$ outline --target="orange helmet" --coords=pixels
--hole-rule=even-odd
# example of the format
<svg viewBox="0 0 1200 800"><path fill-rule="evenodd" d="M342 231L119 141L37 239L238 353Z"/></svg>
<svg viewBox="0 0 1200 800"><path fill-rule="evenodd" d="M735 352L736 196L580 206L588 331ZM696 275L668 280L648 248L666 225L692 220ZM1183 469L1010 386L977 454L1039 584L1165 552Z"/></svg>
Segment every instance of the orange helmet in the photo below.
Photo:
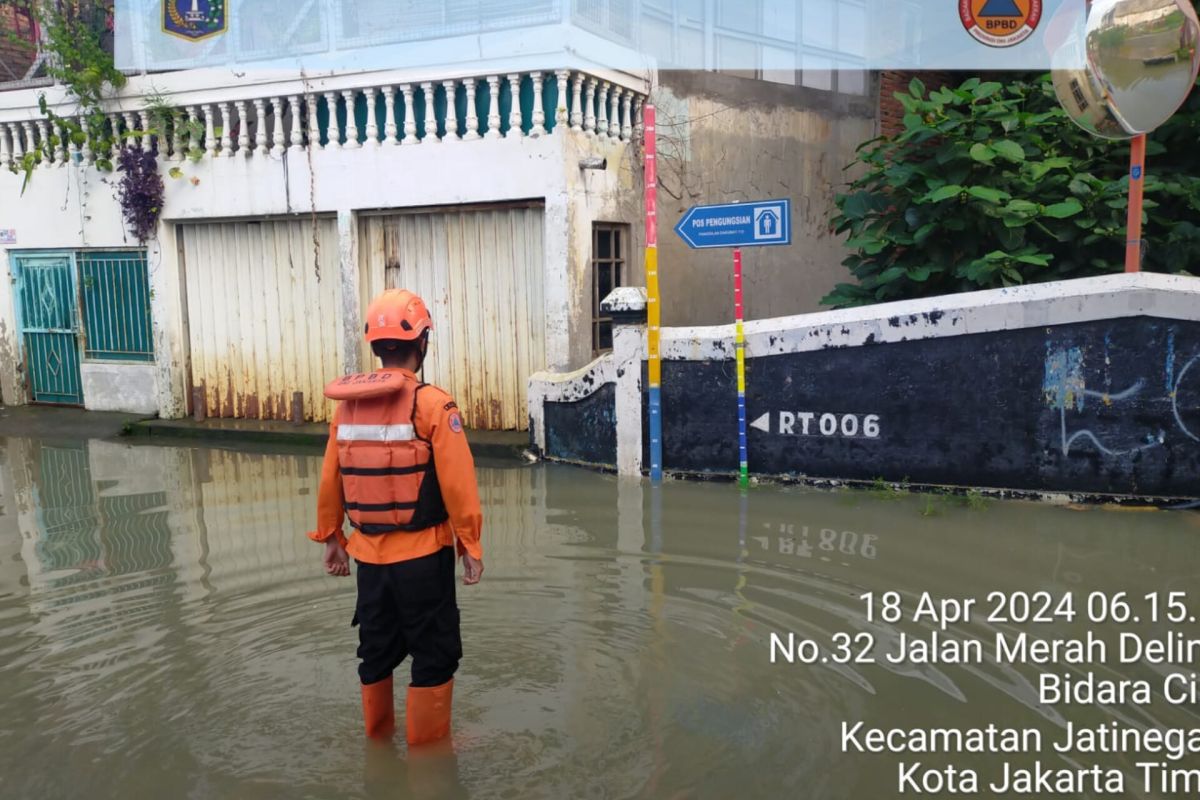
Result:
<svg viewBox="0 0 1200 800"><path fill-rule="evenodd" d="M389 289L374 299L367 308L365 330L365 337L368 342L380 340L414 340L433 328L431 316L423 300L413 292L403 289Z"/></svg>

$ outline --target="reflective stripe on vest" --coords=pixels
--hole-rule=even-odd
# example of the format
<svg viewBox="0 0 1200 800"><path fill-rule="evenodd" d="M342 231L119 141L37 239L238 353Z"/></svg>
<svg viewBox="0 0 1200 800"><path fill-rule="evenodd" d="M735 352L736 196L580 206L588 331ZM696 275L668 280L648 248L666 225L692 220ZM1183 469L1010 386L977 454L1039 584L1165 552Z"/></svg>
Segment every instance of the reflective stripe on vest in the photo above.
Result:
<svg viewBox="0 0 1200 800"><path fill-rule="evenodd" d="M349 424L338 426L337 441L358 441L389 442L412 441L415 437L414 425L409 424L374 425L368 424Z"/></svg>

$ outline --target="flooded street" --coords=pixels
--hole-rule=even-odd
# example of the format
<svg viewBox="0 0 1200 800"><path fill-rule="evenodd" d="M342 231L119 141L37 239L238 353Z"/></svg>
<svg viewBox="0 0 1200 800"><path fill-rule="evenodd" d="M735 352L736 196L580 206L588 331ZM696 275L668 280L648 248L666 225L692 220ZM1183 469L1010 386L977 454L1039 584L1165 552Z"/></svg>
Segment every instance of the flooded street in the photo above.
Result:
<svg viewBox="0 0 1200 800"><path fill-rule="evenodd" d="M842 799L894 796L896 757L842 752L842 721L875 727L998 724L1035 727L1056 738L1065 724L1200 727L1197 704L1038 706L1037 667L770 663L770 633L827 639L834 631L871 631L882 651L921 625L864 622L863 592L984 598L989 591L1114 592L1188 591L1200 608L1200 514L1069 509L1022 502L972 502L881 492L762 487L742 497L733 485L670 482L661 489L567 466L480 464L486 573L480 586L459 588L465 656L455 686L454 750L410 759L400 736L393 750L363 743L355 666L354 583L322 574L320 548L303 537L313 524L320 457L63 440L0 439L0 797L246 798L307 797L692 798L795 796ZM1082 635L1091 625L1079 619L1035 628L1036 635ZM1156 678L1151 666L1103 666L1106 676ZM955 635L990 636L996 624L977 620ZM1134 756L1097 760L1132 773ZM990 755L956 759L992 771ZM1169 627L1196 638L1196 623Z"/></svg>

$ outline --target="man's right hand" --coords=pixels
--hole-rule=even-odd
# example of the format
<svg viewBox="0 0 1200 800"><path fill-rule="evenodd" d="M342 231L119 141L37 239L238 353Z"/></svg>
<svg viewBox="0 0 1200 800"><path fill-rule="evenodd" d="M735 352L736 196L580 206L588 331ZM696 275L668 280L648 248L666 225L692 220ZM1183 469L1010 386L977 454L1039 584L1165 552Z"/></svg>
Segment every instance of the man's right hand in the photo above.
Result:
<svg viewBox="0 0 1200 800"><path fill-rule="evenodd" d="M329 538L325 543L325 550L323 558L326 573L333 576L350 576L350 571L348 554L335 535Z"/></svg>
<svg viewBox="0 0 1200 800"><path fill-rule="evenodd" d="M480 580L484 570L484 566L482 560L476 558L465 552L462 557L464 568L464 574L463 581L464 585L472 585L477 584Z"/></svg>

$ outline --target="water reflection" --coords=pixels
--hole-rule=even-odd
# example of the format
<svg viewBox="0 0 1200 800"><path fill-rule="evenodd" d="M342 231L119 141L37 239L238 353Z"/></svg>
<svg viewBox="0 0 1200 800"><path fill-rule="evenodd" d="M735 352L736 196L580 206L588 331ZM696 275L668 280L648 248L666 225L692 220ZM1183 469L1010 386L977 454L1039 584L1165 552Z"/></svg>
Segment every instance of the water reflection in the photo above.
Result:
<svg viewBox="0 0 1200 800"><path fill-rule="evenodd" d="M839 726L843 719L883 726L995 722L1054 730L1066 723L1061 709L1040 708L1035 700L1036 669L991 665L770 665L767 644L771 631L828 639L834 631L870 631L881 649L923 626L867 624L859 597L864 591L983 598L988 591L1200 591L1196 514L1124 514L999 502L977 511L957 503L866 494L680 483L658 487L569 468L482 466L479 473L486 517L487 579L461 595L466 656L457 684L454 747L411 758L403 745L374 749L361 742L352 628L353 584L322 575L317 549L304 539L315 505L317 457L107 443L0 439L0 715L0 762L10 796L245 797L311 796L514 797L753 797L800 791L814 799L889 796L895 791L892 761L840 753ZM1077 707L1070 713L1077 724L1113 719L1140 725L1196 725L1195 708L1159 705L1141 709ZM978 620L954 635L988 638L1003 627ZM1037 634L1078 635L1081 624L1055 623ZM1149 667L1121 667L1130 676L1154 672Z"/></svg>

